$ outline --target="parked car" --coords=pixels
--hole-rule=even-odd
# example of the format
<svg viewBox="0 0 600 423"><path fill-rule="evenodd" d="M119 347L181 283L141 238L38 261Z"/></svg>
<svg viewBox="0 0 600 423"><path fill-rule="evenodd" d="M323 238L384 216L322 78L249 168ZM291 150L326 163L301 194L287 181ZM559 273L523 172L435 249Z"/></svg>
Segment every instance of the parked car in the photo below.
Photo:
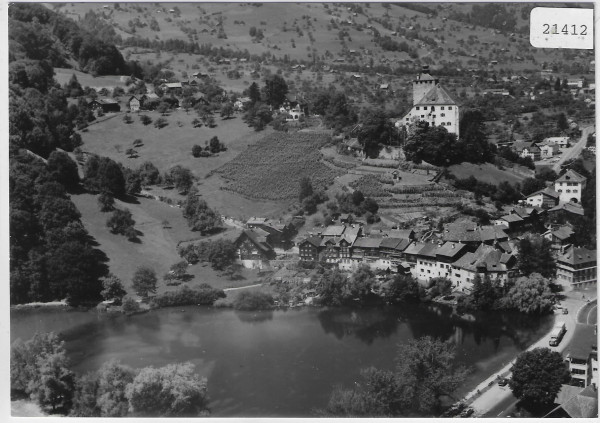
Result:
<svg viewBox="0 0 600 423"><path fill-rule="evenodd" d="M502 378L498 383L499 386L503 387L507 385L509 381L507 378Z"/></svg>
<svg viewBox="0 0 600 423"><path fill-rule="evenodd" d="M565 314L568 314L568 309L567 308L563 308L563 312L561 313Z"/></svg>
<svg viewBox="0 0 600 423"><path fill-rule="evenodd" d="M460 417L467 417L471 416L474 412L474 409L472 408L466 408L460 415Z"/></svg>

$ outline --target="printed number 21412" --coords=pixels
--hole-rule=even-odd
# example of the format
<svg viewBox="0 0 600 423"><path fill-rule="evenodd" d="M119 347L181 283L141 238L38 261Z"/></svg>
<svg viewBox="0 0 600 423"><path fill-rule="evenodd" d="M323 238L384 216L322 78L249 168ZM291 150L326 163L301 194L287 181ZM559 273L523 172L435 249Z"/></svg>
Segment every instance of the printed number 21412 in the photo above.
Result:
<svg viewBox="0 0 600 423"><path fill-rule="evenodd" d="M551 34L562 35L560 34L569 35L587 35L587 29L588 29L586 25L579 25L579 31L578 33L577 27L578 25L564 25L560 31L557 24L549 25L551 24L543 24L544 28L543 34Z"/></svg>

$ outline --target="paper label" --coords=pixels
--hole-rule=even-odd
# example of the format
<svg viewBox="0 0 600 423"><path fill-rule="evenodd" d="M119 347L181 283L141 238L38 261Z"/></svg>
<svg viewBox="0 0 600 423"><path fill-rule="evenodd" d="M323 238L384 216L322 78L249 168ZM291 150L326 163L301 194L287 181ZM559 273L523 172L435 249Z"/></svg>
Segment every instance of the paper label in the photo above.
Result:
<svg viewBox="0 0 600 423"><path fill-rule="evenodd" d="M532 46L540 48L594 49L594 9L568 8L555 8L537 7L531 10L530 19L530 41Z"/></svg>

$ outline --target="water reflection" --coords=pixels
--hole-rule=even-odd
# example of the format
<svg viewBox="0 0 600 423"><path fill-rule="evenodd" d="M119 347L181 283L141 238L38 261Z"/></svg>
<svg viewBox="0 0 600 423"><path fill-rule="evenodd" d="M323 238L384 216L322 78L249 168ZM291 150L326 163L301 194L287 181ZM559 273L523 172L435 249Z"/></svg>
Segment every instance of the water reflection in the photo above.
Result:
<svg viewBox="0 0 600 423"><path fill-rule="evenodd" d="M259 323L271 320L273 319L273 310L253 311L245 311L235 310L235 314L240 321L248 323Z"/></svg>

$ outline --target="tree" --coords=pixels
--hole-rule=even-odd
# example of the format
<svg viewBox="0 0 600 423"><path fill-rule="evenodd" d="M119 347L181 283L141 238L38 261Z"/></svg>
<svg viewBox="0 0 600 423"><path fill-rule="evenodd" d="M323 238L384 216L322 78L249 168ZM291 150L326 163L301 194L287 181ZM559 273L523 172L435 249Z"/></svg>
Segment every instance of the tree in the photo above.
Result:
<svg viewBox="0 0 600 423"><path fill-rule="evenodd" d="M332 306L342 305L344 298L344 289L347 283L347 277L340 271L336 267L332 270L327 270L319 279L316 290L318 295L318 301L321 305Z"/></svg>
<svg viewBox="0 0 600 423"><path fill-rule="evenodd" d="M407 302L415 302L419 301L419 284L413 277L404 275L395 275L392 279L387 281L384 288L384 297L387 302L394 304L401 304Z"/></svg>
<svg viewBox="0 0 600 423"><path fill-rule="evenodd" d="M94 155L87 159L84 169L84 183L87 188L94 192L108 192L112 194L116 197L122 197L125 193L125 179L121 167L111 159L106 157L99 157Z"/></svg>
<svg viewBox="0 0 600 423"><path fill-rule="evenodd" d="M313 189L311 181L309 177L305 176L300 179L299 185L299 201L302 202L305 198L310 197L313 193Z"/></svg>
<svg viewBox="0 0 600 423"><path fill-rule="evenodd" d="M199 145L194 145L192 148L192 153L193 157L200 157L203 150L201 146Z"/></svg>
<svg viewBox="0 0 600 423"><path fill-rule="evenodd" d="M527 196L533 193L546 187L545 181L540 179L534 178L527 178L522 181L521 186L521 191L523 195Z"/></svg>
<svg viewBox="0 0 600 423"><path fill-rule="evenodd" d="M126 395L128 386L133 382L136 373L132 368L125 366L114 360L110 360L102 365L97 373L98 377L97 404L100 410L101 417L123 417L128 415L129 402Z"/></svg>
<svg viewBox="0 0 600 423"><path fill-rule="evenodd" d="M73 406L69 415L73 417L101 417L101 411L97 403L98 379L96 372L89 372L76 380L76 385L73 400Z"/></svg>
<svg viewBox="0 0 600 423"><path fill-rule="evenodd" d="M114 198L110 193L106 192L102 192L98 197L98 203L100 207L100 211L102 212L106 212L114 210Z"/></svg>
<svg viewBox="0 0 600 423"><path fill-rule="evenodd" d="M141 184L144 186L155 185L160 183L161 179L159 170L152 163L147 161L141 164L137 171L138 174L141 179Z"/></svg>
<svg viewBox="0 0 600 423"><path fill-rule="evenodd" d="M152 119L150 116L143 114L145 115L140 115L140 120L142 124L146 126L152 123Z"/></svg>
<svg viewBox="0 0 600 423"><path fill-rule="evenodd" d="M485 275L483 279L477 273L473 280L473 283L471 291L465 299L463 304L468 308L473 308L473 309L486 311L494 309L497 305L497 301L501 298L503 293L498 282L493 282L488 275Z"/></svg>
<svg viewBox="0 0 600 423"><path fill-rule="evenodd" d="M221 151L222 149L222 145L219 140L217 136L215 136L211 138L209 142L210 152L213 154L215 154Z"/></svg>
<svg viewBox="0 0 600 423"><path fill-rule="evenodd" d="M451 341L445 342L426 336L399 346L397 356L396 377L405 401L410 409L428 415L440 412L441 402L441 397L452 394L464 381L468 371L462 367L455 367L454 362L456 350Z"/></svg>
<svg viewBox="0 0 600 423"><path fill-rule="evenodd" d="M117 277L111 273L107 277L103 278L102 283L103 289L101 294L104 299L109 301L112 300L114 301L115 305L121 304L123 298L127 293L124 288L121 280Z"/></svg>
<svg viewBox="0 0 600 423"><path fill-rule="evenodd" d="M221 216L216 212L210 208L206 202L198 197L196 189L191 189L188 194L183 206L183 214L192 230L199 231L204 234L205 233L213 231L221 225Z"/></svg>
<svg viewBox="0 0 600 423"><path fill-rule="evenodd" d="M206 379L201 378L194 373L194 367L190 362L181 364L172 364L157 369L150 367L142 369L127 388L127 397L134 416L169 417L195 417L207 415L207 407L208 401Z"/></svg>
<svg viewBox="0 0 600 423"><path fill-rule="evenodd" d="M167 119L163 117L159 117L154 123L154 127L158 129L162 129L162 128L167 126L168 124L168 123Z"/></svg>
<svg viewBox="0 0 600 423"><path fill-rule="evenodd" d="M221 107L220 116L225 119L226 119L230 118L233 114L234 112L234 108L232 103L231 102L227 102Z"/></svg>
<svg viewBox="0 0 600 423"><path fill-rule="evenodd" d="M63 185L68 189L74 189L79 183L79 177L77 165L68 155L67 153L57 151L53 151L48 158L47 164L49 172L52 178Z"/></svg>
<svg viewBox="0 0 600 423"><path fill-rule="evenodd" d="M564 113L560 113L557 118L557 128L562 131L566 130L569 128L569 124L566 117Z"/></svg>
<svg viewBox="0 0 600 423"><path fill-rule="evenodd" d="M188 263L185 261L181 261L174 264L170 267L170 272L176 280L177 279L183 279L185 276L187 271Z"/></svg>
<svg viewBox="0 0 600 423"><path fill-rule="evenodd" d="M537 273L533 273L526 277L519 277L507 292L503 300L505 307L519 310L521 312L529 314L539 314L546 313L551 311L554 303L554 296L550 289L550 281Z"/></svg>
<svg viewBox="0 0 600 423"><path fill-rule="evenodd" d="M288 87L286 82L281 76L274 74L265 77L265 84L263 90L265 102L270 105L274 107L278 107L282 105L286 98L286 94L288 93Z"/></svg>
<svg viewBox="0 0 600 423"><path fill-rule="evenodd" d="M66 413L70 409L74 384L74 377L68 368L68 362L63 343L54 332L48 333L36 333L33 338L25 342L19 340L14 343L11 348L10 370L11 376L11 391L28 395L35 400L43 409L53 413Z"/></svg>
<svg viewBox="0 0 600 423"><path fill-rule="evenodd" d="M237 250L235 246L231 241L225 240L218 240L211 243L208 251L207 258L210 263L212 268L216 270L222 270L234 263L237 256L236 253Z"/></svg>
<svg viewBox="0 0 600 423"><path fill-rule="evenodd" d="M255 81L249 86L248 91L248 96L250 99L251 105L253 105L256 103L261 101L261 99L260 90L258 85Z"/></svg>
<svg viewBox="0 0 600 423"><path fill-rule="evenodd" d="M132 286L135 291L139 296L143 298L147 298L149 293L156 293L157 278L154 270L145 266L141 266L136 269L132 281Z"/></svg>
<svg viewBox="0 0 600 423"><path fill-rule="evenodd" d="M416 122L415 129L408 139L404 148L407 159L412 161L418 164L424 161L437 166L448 166L462 161L456 148L457 139L456 134L448 132L445 127L437 126L431 128L427 122Z"/></svg>
<svg viewBox="0 0 600 423"><path fill-rule="evenodd" d="M244 119L247 124L255 129L255 131L259 131L263 130L268 123L272 121L273 117L272 112L268 105L258 102L248 108L244 116Z"/></svg>
<svg viewBox="0 0 600 423"><path fill-rule="evenodd" d="M357 136L358 140L364 148L366 153L369 157L377 157L379 153L380 145L397 145L400 140L400 134L391 121L386 116L384 109L366 109L362 114L360 120L361 126Z"/></svg>
<svg viewBox="0 0 600 423"><path fill-rule="evenodd" d="M193 185L194 178L190 170L179 165L176 165L170 169L165 175L165 182L174 184L176 188L180 194L184 194L188 193L190 189Z"/></svg>
<svg viewBox="0 0 600 423"><path fill-rule="evenodd" d="M561 388L561 385L567 383L571 377L567 366L563 358L560 353L553 351L548 348L537 348L520 353L511 369L512 377L508 383L515 397L519 399L526 405L536 408L547 406L551 406Z"/></svg>
<svg viewBox="0 0 600 423"><path fill-rule="evenodd" d="M459 125L461 137L458 141L456 147L459 153L459 160L475 163L493 162L497 148L488 142L484 123L485 117L480 110L468 110L463 115L460 121Z"/></svg>
<svg viewBox="0 0 600 423"><path fill-rule="evenodd" d="M135 222L130 211L126 209L124 210L116 209L109 218L106 223L107 227L109 227L112 233L117 234L125 235L129 239L133 239L137 236L134 228Z"/></svg>
<svg viewBox="0 0 600 423"><path fill-rule="evenodd" d="M519 241L519 245L517 257L519 269L523 275L528 276L533 273L538 273L545 277L553 277L556 272L556 263L551 251L551 242L542 236L527 236Z"/></svg>

